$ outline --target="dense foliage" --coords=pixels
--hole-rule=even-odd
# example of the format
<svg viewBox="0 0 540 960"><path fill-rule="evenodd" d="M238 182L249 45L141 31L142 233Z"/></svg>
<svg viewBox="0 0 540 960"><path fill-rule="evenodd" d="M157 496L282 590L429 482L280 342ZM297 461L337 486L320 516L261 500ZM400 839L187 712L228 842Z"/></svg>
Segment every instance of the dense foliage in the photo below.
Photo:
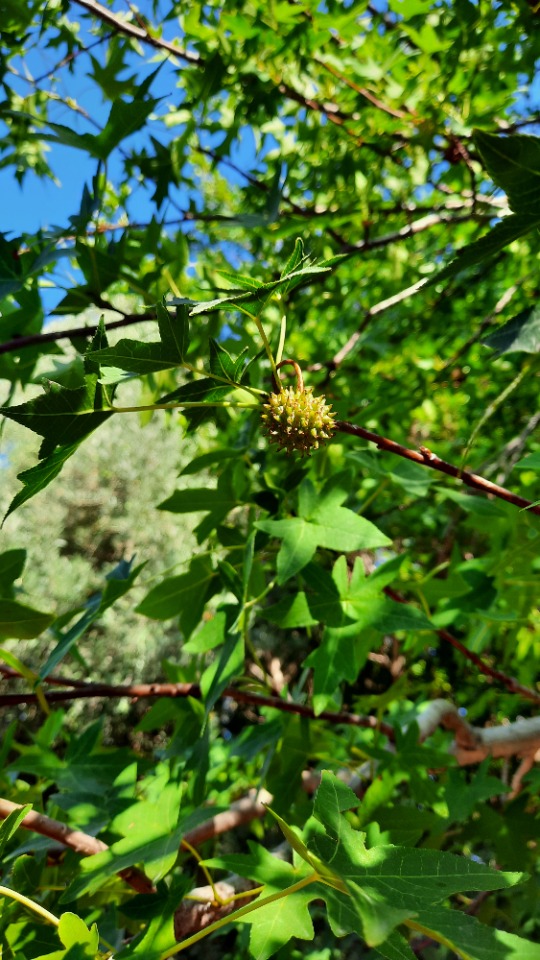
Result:
<svg viewBox="0 0 540 960"><path fill-rule="evenodd" d="M2 382L4 500L0 584L2 705L0 956L16 960L159 959L176 955L332 960L348 956L397 960L540 960L538 755L539 553L538 272L540 211L540 117L533 79L540 56L539 14L535 3L407 0L370 3L302 0L156 0L139 5L89 0L11 1L2 19L0 176L31 192L39 180L60 191L59 172L79 191L76 205L62 222L24 233L15 220L0 238L0 375Z"/></svg>

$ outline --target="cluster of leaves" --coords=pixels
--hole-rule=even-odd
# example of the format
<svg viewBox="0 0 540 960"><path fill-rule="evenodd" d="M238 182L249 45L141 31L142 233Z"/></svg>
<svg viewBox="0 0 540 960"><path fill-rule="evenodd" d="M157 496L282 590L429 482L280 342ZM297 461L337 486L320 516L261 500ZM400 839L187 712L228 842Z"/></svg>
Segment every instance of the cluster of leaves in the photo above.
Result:
<svg viewBox="0 0 540 960"><path fill-rule="evenodd" d="M86 165L79 206L63 224L0 236L0 375L4 384L4 435L14 444L21 426L41 438L37 462L24 470L4 509L7 547L0 556L0 658L14 696L0 694L3 707L28 704L19 717L6 716L1 762L2 953L20 960L84 960L101 956L161 960L218 936L221 956L331 959L349 955L391 959L457 955L465 960L538 960L538 775L531 770L509 798L495 760L467 773L456 766L442 730L421 745L415 718L426 701L448 697L476 724L516 719L538 698L538 507L529 511L466 489L430 467L430 448L450 462L517 490L525 503L538 499L538 387L537 235L540 222L540 139L518 131L535 120L533 95L521 92L540 55L536 10L523 0L484 7L462 0L434 7L428 0L392 0L387 4L157 1L136 15L83 0L9 5L0 68L3 84L1 165L28 188L35 176L54 179L57 150L69 149ZM194 513L192 556L154 544L159 566L126 550L93 594L56 606L23 592L27 545L17 539L17 517L39 502L50 503L87 445L125 418L139 419L138 447L149 418L164 417L194 454L179 455L180 473L147 442L145 473L133 483L146 506L160 483L155 503L180 541ZM162 680L179 694L135 714L127 744L94 718L78 729L69 710L51 708L59 682L58 699L89 695L85 681L108 681L106 668L86 655L97 624L105 634L110 614L167 631L169 656L159 677L141 677L126 654L114 649L122 670L141 682ZM316 395L326 394L338 423L334 438L311 458L286 457L263 438L262 405L284 376L283 355L297 360ZM274 798L263 825L205 845L202 859L188 839L207 818L225 813L243 794L264 789ZM229 905L211 897L221 916L178 939L179 917L200 877L223 870L249 881ZM30 806L102 845L79 855L42 819L39 842L18 830ZM385 453L341 429L347 420L363 425ZM66 318L63 330L45 328L46 310ZM403 457L404 445L425 450L425 464ZM54 57L50 71L36 78L44 49ZM513 682L529 689L529 705L510 692ZM284 834L292 863L273 851ZM129 547L149 543L135 525ZM355 776L356 794L339 779ZM319 781L313 801L304 786Z"/></svg>

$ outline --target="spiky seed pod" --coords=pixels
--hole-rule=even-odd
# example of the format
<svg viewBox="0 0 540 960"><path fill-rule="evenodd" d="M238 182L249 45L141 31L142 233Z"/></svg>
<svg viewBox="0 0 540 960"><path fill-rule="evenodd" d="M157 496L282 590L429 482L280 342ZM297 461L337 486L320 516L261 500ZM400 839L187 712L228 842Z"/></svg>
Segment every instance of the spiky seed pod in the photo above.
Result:
<svg viewBox="0 0 540 960"><path fill-rule="evenodd" d="M284 387L278 392L271 393L268 397L268 402L264 404L264 410L262 417L270 442L276 443L289 454L296 449L303 456L309 455L325 441L331 438L335 429L335 421L333 417L331 407L326 401L324 396L313 396L312 387L302 388Z"/></svg>

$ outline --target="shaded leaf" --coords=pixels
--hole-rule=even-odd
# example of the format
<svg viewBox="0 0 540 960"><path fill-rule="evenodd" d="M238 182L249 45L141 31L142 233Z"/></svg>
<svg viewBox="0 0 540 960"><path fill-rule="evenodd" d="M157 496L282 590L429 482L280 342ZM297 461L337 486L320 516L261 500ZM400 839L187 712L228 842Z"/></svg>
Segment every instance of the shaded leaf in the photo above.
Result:
<svg viewBox="0 0 540 960"><path fill-rule="evenodd" d="M540 352L540 307L536 306L523 311L501 326L481 341L487 346L494 350L497 356L513 352L521 352L534 354Z"/></svg>

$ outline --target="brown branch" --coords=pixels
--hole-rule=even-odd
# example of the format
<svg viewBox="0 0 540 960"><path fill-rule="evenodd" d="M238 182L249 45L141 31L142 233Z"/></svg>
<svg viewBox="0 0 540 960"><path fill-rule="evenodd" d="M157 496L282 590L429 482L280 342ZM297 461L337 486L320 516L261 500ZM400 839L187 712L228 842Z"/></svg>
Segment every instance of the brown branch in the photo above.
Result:
<svg viewBox="0 0 540 960"><path fill-rule="evenodd" d="M482 674L501 683L511 693L520 695L529 700L540 703L540 694L534 690L521 684L514 678L509 676L503 672L492 667L483 660L479 655L472 651L445 629L435 629L436 634L443 640L451 645L467 659L475 665ZM393 600L399 603L409 604L409 602L390 587L385 587L384 592Z"/></svg>
<svg viewBox="0 0 540 960"><path fill-rule="evenodd" d="M392 440L361 427L346 421L336 421L336 430L375 443L379 449L395 454L416 463L423 465L461 481L467 486L486 494L495 496L523 509L529 509L529 512L540 515L540 505L535 505L530 501L480 476L459 468L441 459L425 446L420 447L419 450L412 450Z"/></svg>
<svg viewBox="0 0 540 960"><path fill-rule="evenodd" d="M31 831L56 841L65 846L84 856L91 856L109 849L107 844L97 838L78 830L74 830L66 824L34 811L30 811L21 822L21 826ZM140 893L154 893L155 889L152 883L141 870L135 867L128 867L118 872L119 876L135 890ZM21 809L22 805L14 803L6 799L0 798L0 818L5 820L13 811Z"/></svg>
<svg viewBox="0 0 540 960"><path fill-rule="evenodd" d="M92 337L98 328L97 323L76 328L63 329L24 336L17 336L8 341L0 344L0 355L39 344L53 342L63 339L69 339L79 337ZM151 320L156 321L156 315L147 313L143 315L126 315L120 320L107 323L107 331L113 329ZM112 305L107 305L107 309L118 313Z"/></svg>
<svg viewBox="0 0 540 960"><path fill-rule="evenodd" d="M98 697L109 698L118 698L129 697L133 699L160 697L192 697L198 699L202 696L200 686L194 683L162 683L119 685L111 685L103 683L78 684L74 689L49 691L44 694L49 702L59 702ZM221 694L221 698L229 698L239 703L245 703L258 707L267 707L309 718L325 720L331 723L357 726L380 731L391 740L394 736L394 730L389 724L381 723L374 716L362 716L351 713L326 711L316 714L311 707L285 700L278 697L266 696L228 686ZM13 706L25 703L38 703L37 694L30 692L0 695L0 706ZM0 673L9 678L16 676L15 671L0 665ZM70 680L65 680L65 684L71 684Z"/></svg>
<svg viewBox="0 0 540 960"><path fill-rule="evenodd" d="M116 33L120 33L167 52L190 63L203 66L205 61L197 54L187 51L176 45L160 37L152 35L146 30L120 18L109 9L95 0L72 0L72 3L76 3L113 28Z"/></svg>
<svg viewBox="0 0 540 960"><path fill-rule="evenodd" d="M342 74L334 67L314 56L314 62L330 73L336 78L348 86L373 105L384 112L398 119L408 119L417 123L419 122L418 118L413 118L409 112L388 107L366 88L360 86Z"/></svg>

